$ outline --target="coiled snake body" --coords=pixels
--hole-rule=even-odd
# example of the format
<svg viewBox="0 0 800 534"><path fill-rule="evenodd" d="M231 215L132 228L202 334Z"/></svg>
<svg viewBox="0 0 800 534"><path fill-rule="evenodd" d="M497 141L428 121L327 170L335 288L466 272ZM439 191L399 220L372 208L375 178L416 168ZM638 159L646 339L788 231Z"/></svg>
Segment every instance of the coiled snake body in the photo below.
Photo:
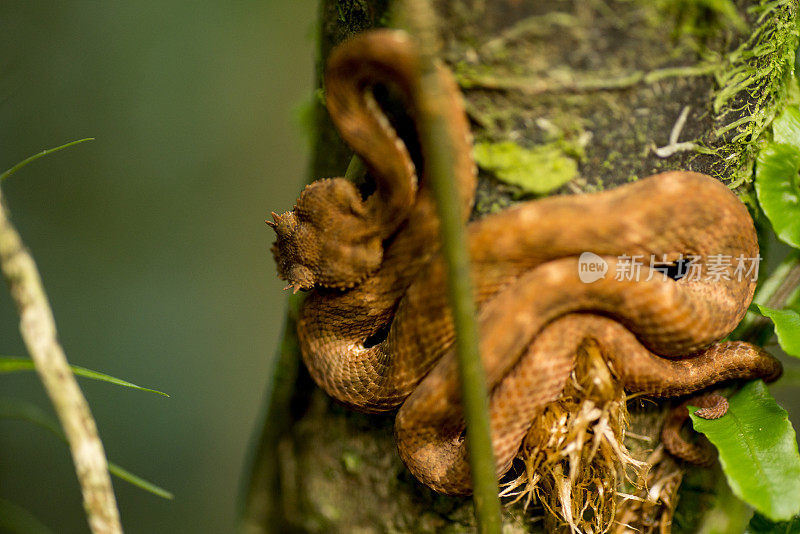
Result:
<svg viewBox="0 0 800 534"><path fill-rule="evenodd" d="M578 345L592 337L625 389L655 396L686 395L727 379L760 377L770 380L780 375L780 364L760 348L741 342L714 343L728 334L741 319L753 295L755 282L734 272L735 260L715 279L685 277L675 280L651 271L646 263L638 280L615 276L621 256L651 258L666 262L693 256L692 266L702 269L712 256L755 258L759 252L749 212L722 183L695 172L668 172L602 193L542 199L520 205L469 224L469 245L480 331L480 349L491 393L490 406L492 436L499 476L507 470L533 420L560 394L572 370ZM364 33L333 50L325 77L328 111L343 137L366 163L377 190L364 201L353 185L341 178L316 181L303 191L293 211L275 217L276 243L273 249L280 276L296 289L313 289L300 310L298 332L304 360L313 379L337 401L367 413L399 409L395 427L399 454L417 478L438 492L468 494L470 486L453 344L453 328L444 288L444 265L438 254L438 222L425 175L418 181L411 158L368 90L376 84L393 85L406 99L412 114L430 104L419 88L418 57L412 42L401 32L382 30ZM457 87L447 69L439 67L439 77L451 96L445 104L465 219L470 211L475 184L469 129ZM609 274L590 284L579 279L579 255L589 250L607 262Z"/></svg>

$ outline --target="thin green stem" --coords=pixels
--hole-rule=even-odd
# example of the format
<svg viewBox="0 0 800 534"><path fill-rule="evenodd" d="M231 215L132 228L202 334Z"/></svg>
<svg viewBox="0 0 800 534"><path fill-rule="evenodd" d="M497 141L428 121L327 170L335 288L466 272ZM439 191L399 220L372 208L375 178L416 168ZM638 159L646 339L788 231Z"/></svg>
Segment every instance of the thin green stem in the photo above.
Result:
<svg viewBox="0 0 800 534"><path fill-rule="evenodd" d="M432 49L436 38L432 25L435 15L426 0L412 0L405 4L405 15L418 39L422 57L420 86L422 105L419 111L419 133L425 159L426 175L431 181L439 215L443 254L447 268L447 285L455 329L455 345L458 361L467 438L466 443L469 455L475 512L479 530L482 534L499 534L501 530L501 513L495 463L491 439L488 406L488 394L483 364L479 352L478 334L465 227L461 217L460 197L455 176L453 147L450 142L449 128L444 110L448 107L444 89L441 85Z"/></svg>
<svg viewBox="0 0 800 534"><path fill-rule="evenodd" d="M475 506L481 532L486 534L500 532L500 510L495 462L491 440L488 410L488 393L483 366L478 349L478 335L469 259L466 246L466 233L460 217L459 193L454 182L452 160L449 146L441 140L446 138L445 126L435 117L430 117L428 121L423 121L425 127L422 133L423 146L436 148L426 152L428 169L439 213L443 255L447 265L447 285L455 329L455 344L458 361L473 487Z"/></svg>
<svg viewBox="0 0 800 534"><path fill-rule="evenodd" d="M800 251L794 250L782 261L771 275L760 286L753 300L754 304L759 304L778 309L782 308L786 305L789 298L800 285ZM749 311L742 322L730 337L762 344L766 341L766 334L771 331L771 323L769 319L753 311Z"/></svg>
<svg viewBox="0 0 800 534"><path fill-rule="evenodd" d="M48 155L81 143L94 140L96 138L83 138L85 139L76 140L50 149L46 149L23 160L1 174L0 175L0 182L2 182L13 174L27 165L37 160L38 159Z"/></svg>
<svg viewBox="0 0 800 534"><path fill-rule="evenodd" d="M69 442L58 422L53 419L40 408L33 404L15 399L0 398L0 419L16 419L34 424L46 430L69 446ZM175 496L170 492L128 471L120 466L109 461L108 469L111 474L127 482L164 499L172 500ZM2 528L2 523L0 520L0 532L5 532Z"/></svg>

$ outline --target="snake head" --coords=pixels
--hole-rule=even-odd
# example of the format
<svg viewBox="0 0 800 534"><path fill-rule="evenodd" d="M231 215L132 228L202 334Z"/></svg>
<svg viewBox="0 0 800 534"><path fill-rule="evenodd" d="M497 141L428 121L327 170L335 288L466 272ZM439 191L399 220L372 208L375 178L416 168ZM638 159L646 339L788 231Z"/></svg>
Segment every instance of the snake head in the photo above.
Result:
<svg viewBox="0 0 800 534"><path fill-rule="evenodd" d="M275 231L277 239L272 247L279 277L289 283L288 287L296 291L300 289L310 289L316 286L341 289L353 287L372 274L379 267L382 260L382 240L379 232L356 188L342 177L314 182L305 188L292 211L279 215L272 213L274 221L266 221Z"/></svg>

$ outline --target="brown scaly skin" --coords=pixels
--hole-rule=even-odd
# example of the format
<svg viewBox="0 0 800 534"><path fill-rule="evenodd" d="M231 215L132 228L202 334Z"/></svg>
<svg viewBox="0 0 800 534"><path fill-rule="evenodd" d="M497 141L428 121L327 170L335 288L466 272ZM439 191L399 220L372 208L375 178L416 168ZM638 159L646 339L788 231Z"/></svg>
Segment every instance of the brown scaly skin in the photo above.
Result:
<svg viewBox="0 0 800 534"><path fill-rule="evenodd" d="M587 338L595 339L612 369L628 390L656 396L685 396L723 380L779 377L781 365L763 350L745 343L716 343L738 324L752 299L755 283L747 277L736 277L733 264L723 269L724 280L669 279L644 267L639 281L615 279L619 255L641 255L670 261L692 254L705 275L710 255L757 257L757 238L747 210L726 187L709 177L691 172L669 172L598 194L543 199L520 205L468 225L469 245L481 337L481 353L491 393L490 414L498 476L507 471L527 430L546 405L559 396L572 369L578 346ZM343 44L331 53L325 78L329 111L342 136L364 160L376 184L376 193L362 201L352 186L340 179L315 182L306 188L293 211L276 217L277 242L273 248L280 276L296 289L314 289L305 301L298 320L298 334L305 363L315 381L336 400L365 413L399 409L395 427L399 453L416 477L435 490L456 495L471 492L453 349L453 328L445 293L444 265L438 254L438 222L424 173L418 185L411 159L367 89L374 83L394 84L406 98L412 114L429 103L418 88L418 64L414 44L401 32L382 30L365 33ZM447 134L456 154L454 164L466 219L475 186L469 129L457 87L446 69L440 68L441 83L450 91ZM580 282L578 256L590 250L608 262L608 275L592 283Z"/></svg>
<svg viewBox="0 0 800 534"><path fill-rule="evenodd" d="M664 423L661 434L661 441L671 453L685 461L699 465L710 466L714 462L716 455L706 441L701 444L687 442L680 435L681 428L690 417L688 406L691 405L700 407L694 414L705 419L717 419L727 414L728 402L726 398L714 393L705 393L687 400L671 412Z"/></svg>
<svg viewBox="0 0 800 534"><path fill-rule="evenodd" d="M274 222L266 221L274 230L279 238L281 251L273 247L279 276L288 281L295 292L299 289L311 289L316 285L342 289L350 287L360 282L379 267L382 257L382 235L375 230L373 222L357 190L352 184L341 178L318 181L310 185L302 192L294 211L281 215L273 214Z"/></svg>

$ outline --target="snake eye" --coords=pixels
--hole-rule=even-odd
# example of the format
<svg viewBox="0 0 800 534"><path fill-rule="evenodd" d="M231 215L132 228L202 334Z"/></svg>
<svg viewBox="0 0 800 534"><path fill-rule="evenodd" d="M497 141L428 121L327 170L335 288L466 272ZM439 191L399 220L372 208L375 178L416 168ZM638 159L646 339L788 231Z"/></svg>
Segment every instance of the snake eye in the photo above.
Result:
<svg viewBox="0 0 800 534"><path fill-rule="evenodd" d="M693 259L682 257L671 262L667 261L663 262L657 262L653 264L653 270L661 273L665 276L675 281L677 281L685 277L689 272L692 266Z"/></svg>

